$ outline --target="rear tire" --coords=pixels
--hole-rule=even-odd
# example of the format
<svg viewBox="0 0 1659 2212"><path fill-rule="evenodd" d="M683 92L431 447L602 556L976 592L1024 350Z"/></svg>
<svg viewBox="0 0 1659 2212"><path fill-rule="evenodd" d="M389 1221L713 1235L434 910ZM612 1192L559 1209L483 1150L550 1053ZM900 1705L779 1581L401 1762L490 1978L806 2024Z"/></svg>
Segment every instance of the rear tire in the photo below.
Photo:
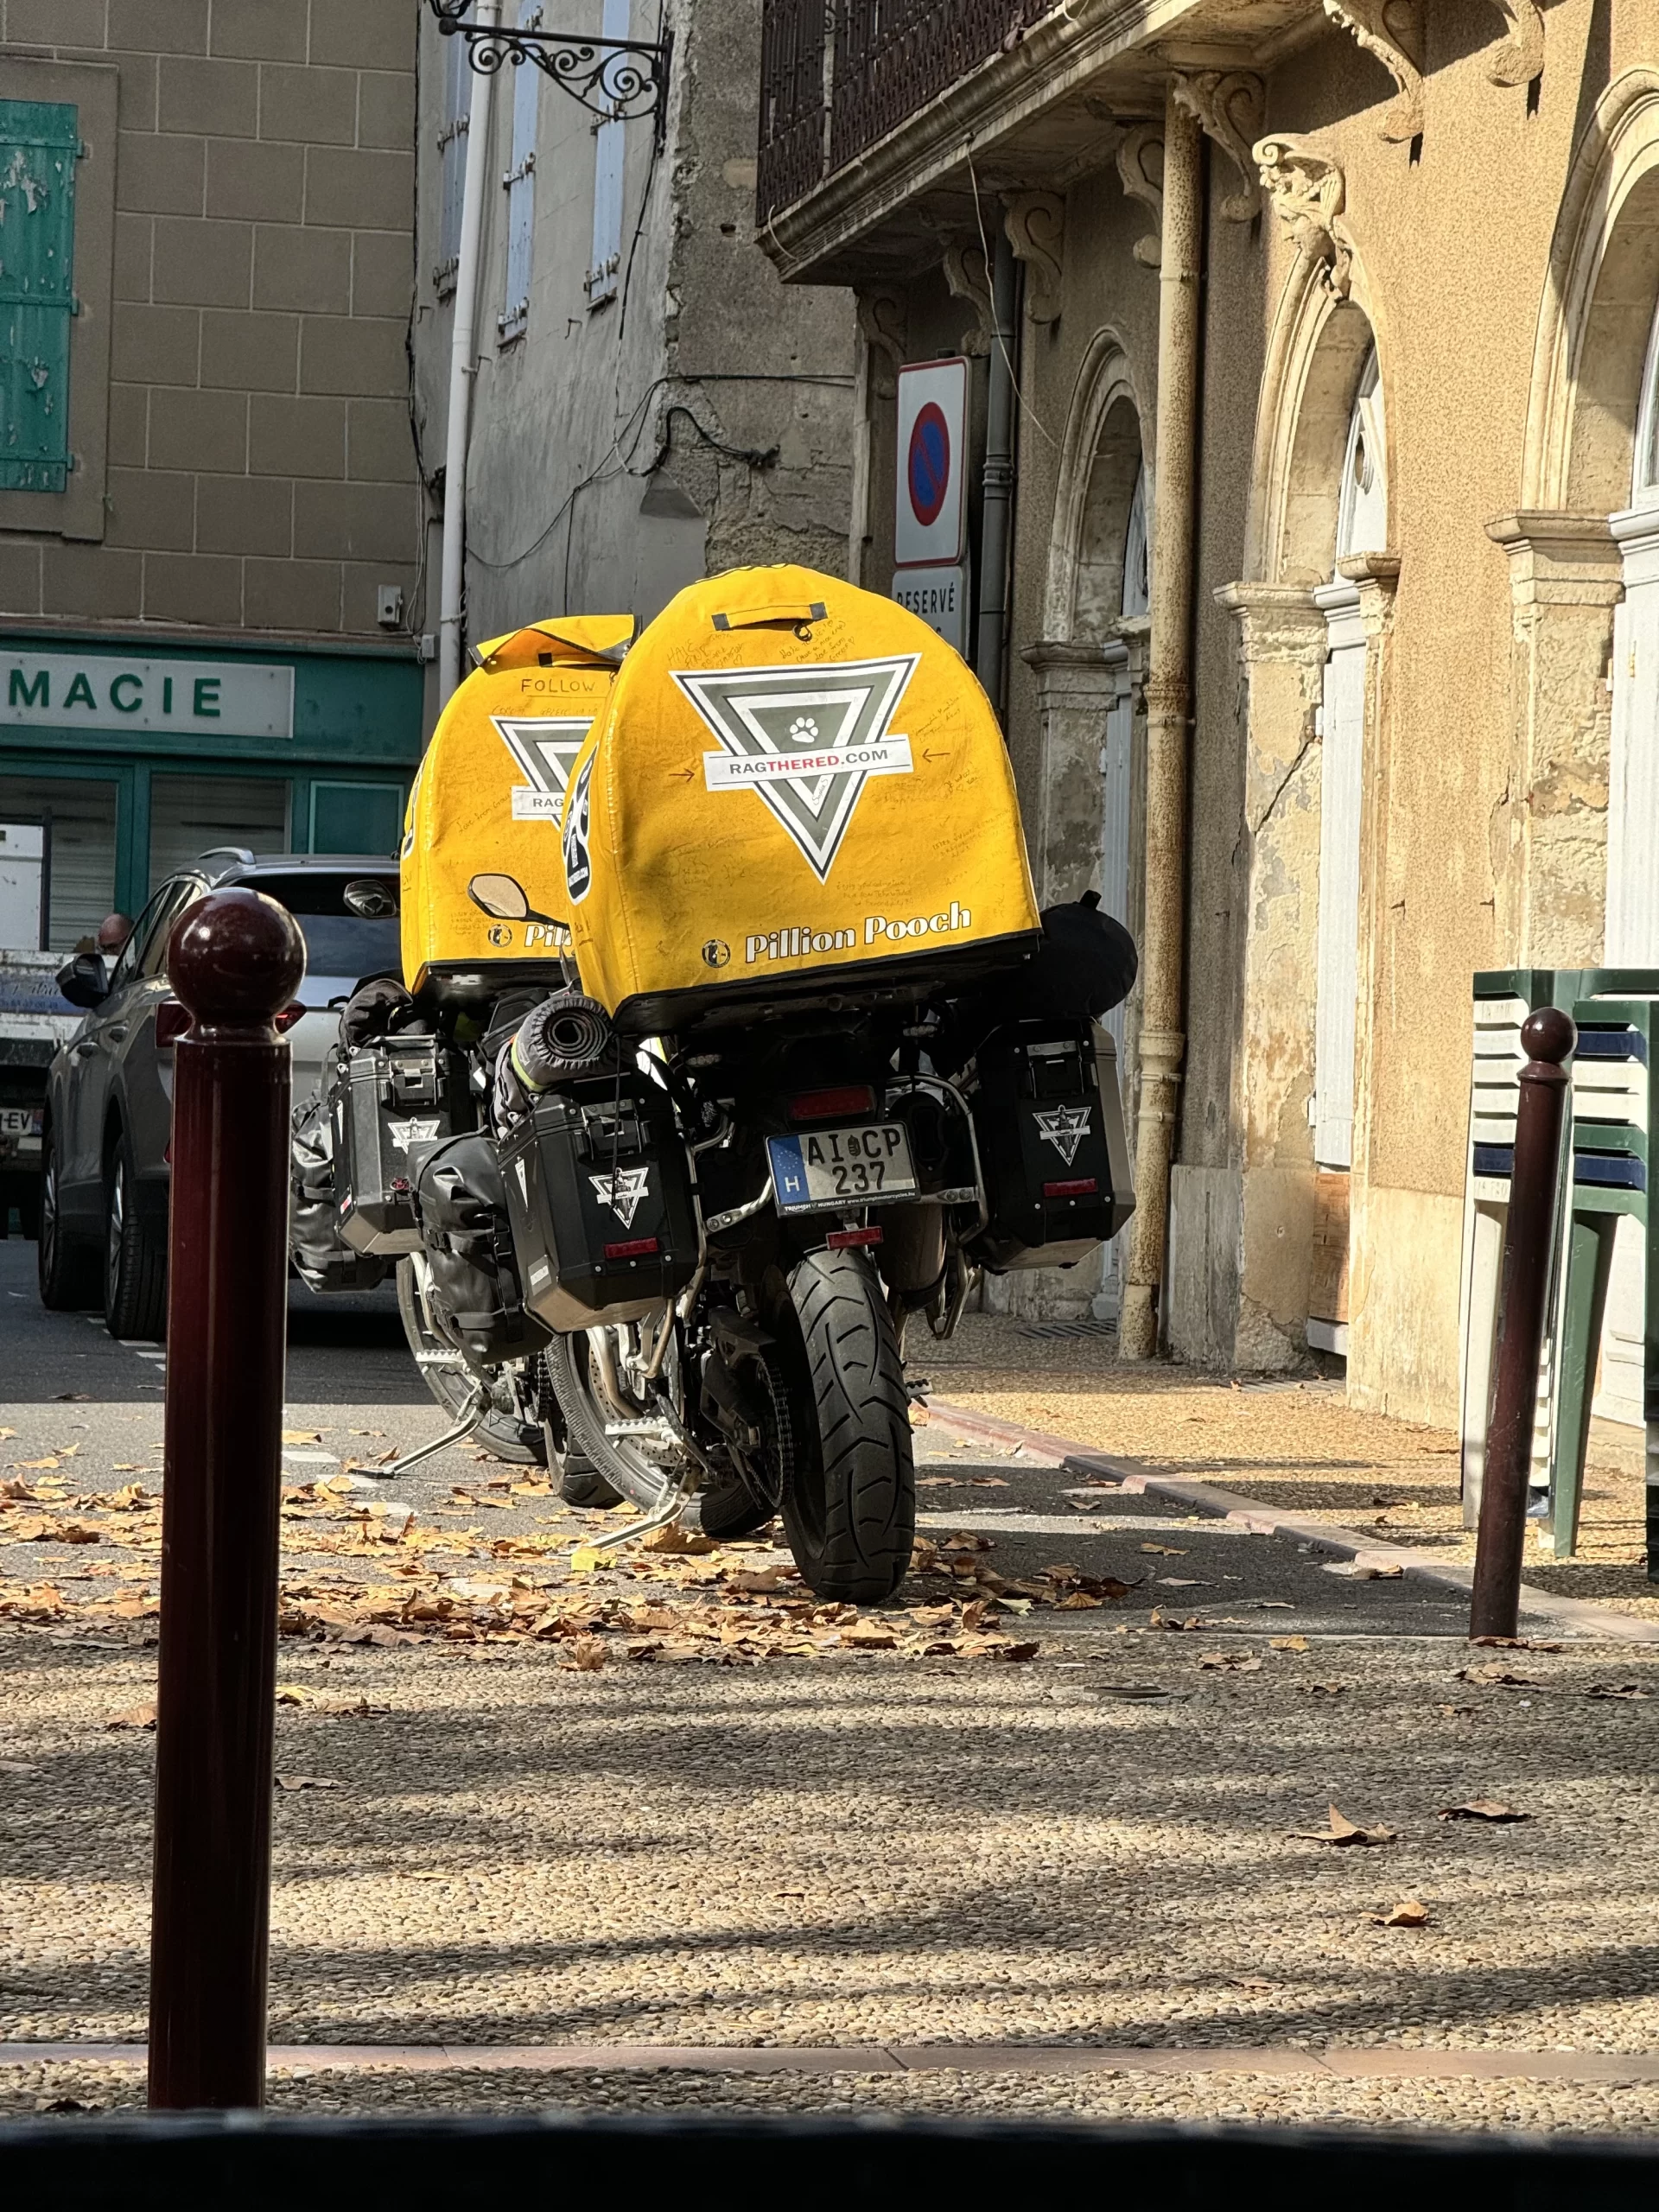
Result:
<svg viewBox="0 0 1659 2212"><path fill-rule="evenodd" d="M472 1377L452 1348L431 1333L427 1325L416 1281L414 1259L406 1255L397 1262L396 1278L399 1312L411 1351L418 1357L454 1359L454 1365L420 1364L419 1371L432 1396L452 1419L458 1419L471 1394ZM474 1440L499 1460L514 1465L546 1465L546 1448L540 1425L518 1419L512 1412L498 1408L489 1413L474 1433Z"/></svg>
<svg viewBox="0 0 1659 2212"><path fill-rule="evenodd" d="M43 1133L37 1255L37 1279L41 1301L48 1310L64 1312L86 1311L99 1306L101 1296L99 1255L95 1246L74 1238L63 1228L60 1209L57 1161L50 1126Z"/></svg>
<svg viewBox="0 0 1659 2212"><path fill-rule="evenodd" d="M823 1599L866 1605L881 1604L894 1593L908 1568L915 1540L915 1484L912 1434L898 1344L880 1280L862 1255L849 1251L811 1253L795 1267L775 1324L790 1366L794 1463L783 1499L784 1524L791 1554L805 1583Z"/></svg>
<svg viewBox="0 0 1659 2212"><path fill-rule="evenodd" d="M167 1252L164 1242L143 1217L137 1205L137 1182L130 1140L124 1129L118 1129L105 1171L106 1235L103 1309L109 1334L118 1339L160 1343L165 1340L167 1319Z"/></svg>

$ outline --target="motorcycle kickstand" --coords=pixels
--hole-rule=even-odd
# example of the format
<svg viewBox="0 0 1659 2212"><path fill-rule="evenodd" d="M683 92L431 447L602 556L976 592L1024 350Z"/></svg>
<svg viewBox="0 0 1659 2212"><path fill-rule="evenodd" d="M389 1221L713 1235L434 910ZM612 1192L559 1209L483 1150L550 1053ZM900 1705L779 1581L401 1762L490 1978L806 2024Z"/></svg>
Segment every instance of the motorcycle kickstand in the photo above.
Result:
<svg viewBox="0 0 1659 2212"><path fill-rule="evenodd" d="M486 1415L490 1402L486 1384L475 1381L467 1402L456 1425L437 1439L390 1464L360 1470L377 1482L397 1479L411 1468L474 1433Z"/></svg>

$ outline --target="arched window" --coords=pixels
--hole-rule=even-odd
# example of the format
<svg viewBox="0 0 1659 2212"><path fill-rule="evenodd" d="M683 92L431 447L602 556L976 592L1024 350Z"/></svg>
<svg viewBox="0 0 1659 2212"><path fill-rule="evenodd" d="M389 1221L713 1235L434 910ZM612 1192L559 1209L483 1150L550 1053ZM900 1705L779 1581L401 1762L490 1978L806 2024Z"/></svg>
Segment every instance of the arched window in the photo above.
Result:
<svg viewBox="0 0 1659 2212"><path fill-rule="evenodd" d="M1149 611L1149 543L1146 471L1143 461L1137 473L1128 518L1123 559L1122 613L1126 617L1141 616Z"/></svg>

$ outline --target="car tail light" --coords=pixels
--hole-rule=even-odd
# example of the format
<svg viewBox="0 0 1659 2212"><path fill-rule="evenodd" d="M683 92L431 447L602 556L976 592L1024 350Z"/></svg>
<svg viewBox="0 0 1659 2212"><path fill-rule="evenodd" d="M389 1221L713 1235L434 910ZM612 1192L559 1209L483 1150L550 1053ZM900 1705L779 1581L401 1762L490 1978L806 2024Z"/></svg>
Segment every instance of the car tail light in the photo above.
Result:
<svg viewBox="0 0 1659 2212"><path fill-rule="evenodd" d="M1095 1195L1097 1192L1097 1179L1091 1177L1080 1179L1044 1182L1043 1193L1045 1198L1071 1197L1084 1195Z"/></svg>
<svg viewBox="0 0 1659 2212"><path fill-rule="evenodd" d="M833 1249L875 1246L883 1243L883 1231L880 1226L872 1226L830 1231L825 1238L827 1247Z"/></svg>
<svg viewBox="0 0 1659 2212"><path fill-rule="evenodd" d="M867 1084L855 1084L807 1092L792 1097L788 1103L788 1113L791 1122L816 1121L846 1115L868 1114L874 1110L875 1102L873 1088Z"/></svg>
<svg viewBox="0 0 1659 2212"><path fill-rule="evenodd" d="M274 1024L279 1033L284 1034L296 1025L307 1010L302 1003L292 1002L274 1015Z"/></svg>
<svg viewBox="0 0 1659 2212"><path fill-rule="evenodd" d="M156 1044L158 1050L170 1049L190 1027L192 1017L188 1008L175 998L169 996L163 999L157 1007L156 1020Z"/></svg>
<svg viewBox="0 0 1659 2212"><path fill-rule="evenodd" d="M606 1260L616 1260L657 1255L660 1249L659 1240L654 1236L639 1239L606 1243L603 1249Z"/></svg>

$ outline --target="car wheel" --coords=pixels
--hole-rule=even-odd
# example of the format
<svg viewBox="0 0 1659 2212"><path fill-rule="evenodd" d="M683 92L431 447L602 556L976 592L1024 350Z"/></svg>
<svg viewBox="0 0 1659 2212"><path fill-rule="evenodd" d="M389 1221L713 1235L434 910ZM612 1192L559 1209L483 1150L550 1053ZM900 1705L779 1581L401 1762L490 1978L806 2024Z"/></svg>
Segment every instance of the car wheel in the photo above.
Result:
<svg viewBox="0 0 1659 2212"><path fill-rule="evenodd" d="M166 1336L167 1258L164 1244L143 1220L137 1204L137 1182L129 1137L121 1130L111 1154L105 1176L106 1228L104 1310L107 1329L116 1338L162 1342Z"/></svg>
<svg viewBox="0 0 1659 2212"><path fill-rule="evenodd" d="M60 1215L58 1167L50 1126L43 1132L39 1200L37 1275L41 1303L53 1311L79 1311L95 1307L100 1300L97 1247L73 1238L63 1227Z"/></svg>

